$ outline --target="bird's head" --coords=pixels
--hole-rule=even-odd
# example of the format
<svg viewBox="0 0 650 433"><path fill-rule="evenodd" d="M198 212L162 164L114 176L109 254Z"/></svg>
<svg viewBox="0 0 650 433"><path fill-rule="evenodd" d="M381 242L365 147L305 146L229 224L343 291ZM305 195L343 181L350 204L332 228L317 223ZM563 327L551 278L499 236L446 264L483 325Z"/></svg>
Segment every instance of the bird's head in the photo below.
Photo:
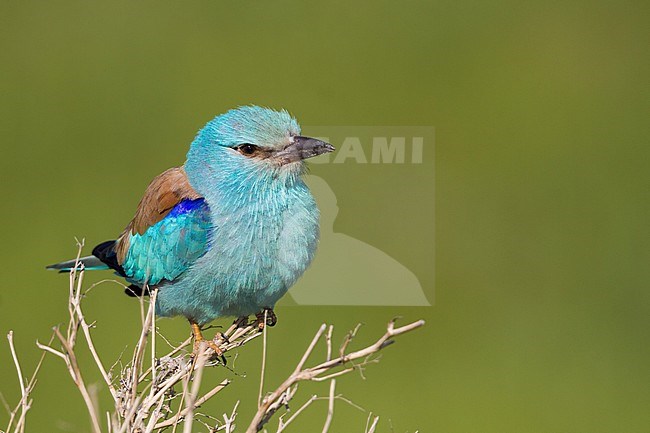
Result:
<svg viewBox="0 0 650 433"><path fill-rule="evenodd" d="M216 117L200 130L192 144L187 156L186 171L193 186L201 192L217 182L234 182L239 183L247 179L253 182L258 182L262 179L269 181L278 180L285 182L298 178L305 170L304 160L334 150L332 145L316 139L300 136L300 127L295 119L285 110L278 111L256 106L243 106Z"/></svg>

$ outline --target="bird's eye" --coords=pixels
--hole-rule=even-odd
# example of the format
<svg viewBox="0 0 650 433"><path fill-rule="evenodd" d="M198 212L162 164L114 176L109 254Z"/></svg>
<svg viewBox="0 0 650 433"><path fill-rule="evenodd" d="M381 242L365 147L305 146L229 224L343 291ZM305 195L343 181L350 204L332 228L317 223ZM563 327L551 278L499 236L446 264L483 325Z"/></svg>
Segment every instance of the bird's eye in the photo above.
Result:
<svg viewBox="0 0 650 433"><path fill-rule="evenodd" d="M256 151L257 151L258 147L252 144L245 143L238 146L237 145L237 150L244 155L249 156L253 155Z"/></svg>

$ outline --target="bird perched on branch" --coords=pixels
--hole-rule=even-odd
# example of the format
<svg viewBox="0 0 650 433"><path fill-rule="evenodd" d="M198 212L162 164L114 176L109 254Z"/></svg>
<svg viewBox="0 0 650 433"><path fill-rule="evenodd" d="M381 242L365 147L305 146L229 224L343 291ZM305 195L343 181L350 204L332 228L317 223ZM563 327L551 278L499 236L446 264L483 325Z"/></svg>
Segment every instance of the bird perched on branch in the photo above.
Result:
<svg viewBox="0 0 650 433"><path fill-rule="evenodd" d="M132 285L126 291L133 295L148 294L147 290L157 289L156 314L160 316L184 316L190 321L196 344L203 340L201 327L215 318L224 316L247 317L255 313L261 327L275 324L274 305L304 272L314 257L319 237L319 211L311 194L301 177L305 170L305 159L335 150L332 145L316 139L301 136L298 122L286 112L246 105L216 117L200 130L191 145L184 165L167 170L155 178L147 188L132 220L117 239L104 242L94 248L93 255L80 259L86 269L113 269ZM47 268L69 271L76 265L72 259ZM207 343L220 355L220 349L211 340Z"/></svg>

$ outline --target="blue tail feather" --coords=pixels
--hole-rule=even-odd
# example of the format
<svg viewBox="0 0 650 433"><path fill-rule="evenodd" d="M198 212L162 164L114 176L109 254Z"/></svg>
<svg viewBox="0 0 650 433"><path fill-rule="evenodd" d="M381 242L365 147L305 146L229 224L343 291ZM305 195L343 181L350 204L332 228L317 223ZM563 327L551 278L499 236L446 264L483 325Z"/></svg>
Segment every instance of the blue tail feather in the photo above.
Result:
<svg viewBox="0 0 650 433"><path fill-rule="evenodd" d="M87 256L78 259L78 261L75 259L62 262L46 266L46 269L58 270L60 272L69 272L75 268L75 265L79 266L82 263L85 270L104 270L109 269L109 266L104 263L98 258L94 256Z"/></svg>

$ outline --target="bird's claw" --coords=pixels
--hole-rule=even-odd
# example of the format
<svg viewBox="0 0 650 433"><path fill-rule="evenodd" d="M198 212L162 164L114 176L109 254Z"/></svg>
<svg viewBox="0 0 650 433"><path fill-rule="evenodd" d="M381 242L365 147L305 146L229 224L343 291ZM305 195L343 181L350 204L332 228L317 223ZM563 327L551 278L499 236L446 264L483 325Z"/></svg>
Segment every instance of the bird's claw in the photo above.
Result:
<svg viewBox="0 0 650 433"><path fill-rule="evenodd" d="M226 336L220 332L216 334L214 340L208 340L203 337L200 326L194 322L190 322L194 338L194 349L192 353L192 357L196 357L201 351L201 343L204 342L206 343L207 347L213 350L216 357L220 358L223 364L226 365L226 359L224 355L225 350L221 348L217 341L228 343L228 340Z"/></svg>
<svg viewBox="0 0 650 433"><path fill-rule="evenodd" d="M256 324L261 332L265 326L273 327L277 322L277 317L271 308L264 308L262 311L256 314L256 319L257 317Z"/></svg>
<svg viewBox="0 0 650 433"><path fill-rule="evenodd" d="M218 344L211 340L202 339L202 340L195 341L194 345L194 349L191 355L194 359L201 351L201 343L204 342L208 348L212 350L215 353L209 357L211 358L216 357L220 359L221 362L225 365L228 363L224 355L224 351Z"/></svg>

